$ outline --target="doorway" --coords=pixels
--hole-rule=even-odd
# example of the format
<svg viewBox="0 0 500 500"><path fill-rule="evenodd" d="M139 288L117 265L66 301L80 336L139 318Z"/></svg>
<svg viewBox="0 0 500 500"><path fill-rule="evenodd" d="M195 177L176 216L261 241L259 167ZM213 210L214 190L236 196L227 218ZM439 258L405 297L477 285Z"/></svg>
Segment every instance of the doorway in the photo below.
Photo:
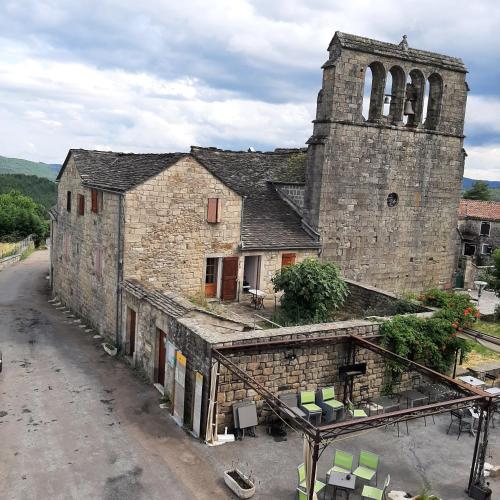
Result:
<svg viewBox="0 0 500 500"><path fill-rule="evenodd" d="M157 337L158 347L156 377L156 382L163 387L165 386L166 357L166 333L157 327Z"/></svg>
<svg viewBox="0 0 500 500"><path fill-rule="evenodd" d="M238 257L225 257L223 260L223 265L221 285L221 300L233 300L236 298L237 290L238 262Z"/></svg>
<svg viewBox="0 0 500 500"><path fill-rule="evenodd" d="M213 298L217 297L218 273L219 258L206 258L205 285L205 298Z"/></svg>
<svg viewBox="0 0 500 500"><path fill-rule="evenodd" d="M133 357L135 349L136 322L136 311L128 307L127 308L127 328L126 351L126 355Z"/></svg>
<svg viewBox="0 0 500 500"><path fill-rule="evenodd" d="M244 265L243 291L246 291L250 289L259 289L260 285L261 261L261 255L257 256L245 256Z"/></svg>

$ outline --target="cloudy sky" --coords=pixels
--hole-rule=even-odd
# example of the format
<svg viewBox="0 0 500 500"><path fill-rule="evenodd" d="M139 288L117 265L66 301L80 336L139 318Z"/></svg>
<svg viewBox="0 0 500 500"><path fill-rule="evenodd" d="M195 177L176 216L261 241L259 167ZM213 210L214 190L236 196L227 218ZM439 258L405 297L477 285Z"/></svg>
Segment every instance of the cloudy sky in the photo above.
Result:
<svg viewBox="0 0 500 500"><path fill-rule="evenodd" d="M249 146L264 150L290 146L302 146L311 133L317 91L321 85L321 64L327 59L326 47L337 30L397 43L406 32L410 46L462 57L470 71L467 79L470 86L466 124L467 176L500 181L500 2L496 0L378 0L140 0L0 0L0 154L60 164L71 147L140 152L187 151L192 144L245 150Z"/></svg>

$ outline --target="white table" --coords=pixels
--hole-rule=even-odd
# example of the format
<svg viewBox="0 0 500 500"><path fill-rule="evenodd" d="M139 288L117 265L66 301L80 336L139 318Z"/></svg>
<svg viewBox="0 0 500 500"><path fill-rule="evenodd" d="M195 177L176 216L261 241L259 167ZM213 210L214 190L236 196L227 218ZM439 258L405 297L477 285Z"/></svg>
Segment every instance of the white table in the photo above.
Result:
<svg viewBox="0 0 500 500"><path fill-rule="evenodd" d="M264 299L266 295L263 291L256 289L248 289L248 291L252 296L252 300L251 304L255 305L255 309L260 309L264 307Z"/></svg>
<svg viewBox="0 0 500 500"><path fill-rule="evenodd" d="M356 476L352 473L348 473L332 471L329 477L328 484L334 486L334 492L336 497L336 489L339 488L344 489L347 493L349 499L350 490L354 491L355 487L356 480Z"/></svg>
<svg viewBox="0 0 500 500"><path fill-rule="evenodd" d="M458 379L474 387L480 387L486 384L485 383L485 382L475 377L471 376L459 376Z"/></svg>
<svg viewBox="0 0 500 500"><path fill-rule="evenodd" d="M486 389L485 392L486 392L493 395L500 395L500 388L496 387L491 387L493 388Z"/></svg>

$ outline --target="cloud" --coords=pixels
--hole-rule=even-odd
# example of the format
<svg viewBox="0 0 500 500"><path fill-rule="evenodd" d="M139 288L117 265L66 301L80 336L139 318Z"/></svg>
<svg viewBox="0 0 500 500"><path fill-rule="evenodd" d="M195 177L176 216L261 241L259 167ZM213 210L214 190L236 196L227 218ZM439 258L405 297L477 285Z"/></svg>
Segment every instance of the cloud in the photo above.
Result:
<svg viewBox="0 0 500 500"><path fill-rule="evenodd" d="M499 143L484 147L473 147L467 148L467 152L468 156L466 160L464 176L471 178L489 180L500 181L500 141Z"/></svg>

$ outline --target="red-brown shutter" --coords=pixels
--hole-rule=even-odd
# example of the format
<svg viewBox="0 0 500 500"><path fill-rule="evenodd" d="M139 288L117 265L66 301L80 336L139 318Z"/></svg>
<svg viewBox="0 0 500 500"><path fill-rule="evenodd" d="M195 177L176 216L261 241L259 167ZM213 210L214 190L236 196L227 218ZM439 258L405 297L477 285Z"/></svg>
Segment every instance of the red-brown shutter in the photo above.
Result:
<svg viewBox="0 0 500 500"><path fill-rule="evenodd" d="M95 189L91 189L91 211L94 213L98 213L98 191Z"/></svg>
<svg viewBox="0 0 500 500"><path fill-rule="evenodd" d="M217 217L218 199L216 198L209 198L208 200L207 217L207 222L212 223L216 223L218 222Z"/></svg>
<svg viewBox="0 0 500 500"><path fill-rule="evenodd" d="M85 199L83 195L79 194L78 197L78 214L81 216L83 216L85 211Z"/></svg>
<svg viewBox="0 0 500 500"><path fill-rule="evenodd" d="M219 222L221 221L221 204L222 200L219 198L217 198L217 213L216 217L218 223Z"/></svg>

